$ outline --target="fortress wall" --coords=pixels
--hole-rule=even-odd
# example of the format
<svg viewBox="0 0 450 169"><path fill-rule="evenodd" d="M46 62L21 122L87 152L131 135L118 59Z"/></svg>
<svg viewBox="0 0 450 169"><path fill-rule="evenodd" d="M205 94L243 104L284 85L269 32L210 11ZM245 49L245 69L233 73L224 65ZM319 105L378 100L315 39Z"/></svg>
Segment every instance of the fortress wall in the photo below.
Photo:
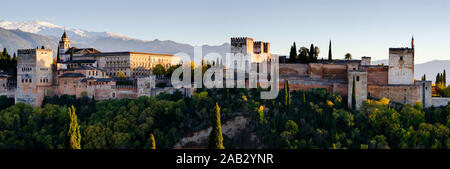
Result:
<svg viewBox="0 0 450 169"><path fill-rule="evenodd" d="M338 64L325 64L323 65L322 66L322 77L325 78L342 79L347 79L347 67L346 65Z"/></svg>
<svg viewBox="0 0 450 169"><path fill-rule="evenodd" d="M443 106L447 106L450 102L450 98L446 97L433 97L432 100L432 106L438 107Z"/></svg>
<svg viewBox="0 0 450 169"><path fill-rule="evenodd" d="M388 66L378 66L374 67L370 66L372 67L363 67L368 73L368 85L375 84L381 84L383 85L388 84Z"/></svg>
<svg viewBox="0 0 450 169"><path fill-rule="evenodd" d="M372 97L379 99L383 97L390 99L390 101L404 104L408 103L413 105L416 101L421 100L420 95L420 86L416 85L368 85L368 88L369 96Z"/></svg>
<svg viewBox="0 0 450 169"><path fill-rule="evenodd" d="M323 72L322 68L323 64L317 63L311 63L309 64L310 68L310 77L313 78L322 78L323 76Z"/></svg>
<svg viewBox="0 0 450 169"><path fill-rule="evenodd" d="M347 90L347 84L336 83L320 81L316 80L306 79L289 79L289 87L291 91L298 90L306 90L316 88L320 88L328 90L326 91L332 93L337 93L341 95L346 96L348 91ZM280 79L279 85L280 89L283 88L284 84L284 80Z"/></svg>
<svg viewBox="0 0 450 169"><path fill-rule="evenodd" d="M288 63L284 64L279 64L279 70L280 76L295 76L308 75L308 71L309 67L308 64L297 64Z"/></svg>
<svg viewBox="0 0 450 169"><path fill-rule="evenodd" d="M337 93L341 95L342 96L348 96L348 84L345 84L335 83L334 82L333 87L332 89L333 93Z"/></svg>
<svg viewBox="0 0 450 169"><path fill-rule="evenodd" d="M137 88L116 88L115 93L116 91L116 97L114 97L120 99L124 98L128 98L132 99L137 98Z"/></svg>

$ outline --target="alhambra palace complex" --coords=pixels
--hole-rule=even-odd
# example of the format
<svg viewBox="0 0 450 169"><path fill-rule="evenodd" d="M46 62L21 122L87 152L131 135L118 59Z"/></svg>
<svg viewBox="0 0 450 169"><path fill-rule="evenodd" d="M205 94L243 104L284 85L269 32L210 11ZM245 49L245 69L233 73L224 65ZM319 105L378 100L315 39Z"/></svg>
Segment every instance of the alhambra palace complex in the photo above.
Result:
<svg viewBox="0 0 450 169"><path fill-rule="evenodd" d="M71 46L65 31L59 43L61 61L53 60L53 51L49 49L18 49L18 56L17 77L0 76L0 95L6 95L10 97L14 97L16 102L23 102L37 106L41 105L45 96L62 95L74 95L78 98L84 96L93 97L97 100L124 98L136 98L140 96L155 96L155 76L151 75L151 70L155 65L160 64L167 68L173 65L181 63L180 59L172 55L162 54L131 52L101 52L93 48L76 48ZM359 109L362 102L369 98L388 98L391 102L414 104L419 99L426 108L436 104L432 96L432 81L414 81L414 40L412 40L411 47L401 48L389 48L389 65L371 65L371 57L363 57L359 60L319 60L315 63L304 64L300 63L287 63L285 57L280 57L279 71L280 75L279 85L283 86L284 80L287 79L291 90L304 90L312 88L323 88L329 92L338 93L343 96L347 96L349 105L351 104L353 85L355 83L356 99L356 108ZM245 55L251 55L251 62L256 63L272 59L270 52L270 42L259 42L247 37L240 37L231 39L231 53L241 53ZM135 85L129 86L116 85L117 81L113 78L119 71L134 80Z"/></svg>

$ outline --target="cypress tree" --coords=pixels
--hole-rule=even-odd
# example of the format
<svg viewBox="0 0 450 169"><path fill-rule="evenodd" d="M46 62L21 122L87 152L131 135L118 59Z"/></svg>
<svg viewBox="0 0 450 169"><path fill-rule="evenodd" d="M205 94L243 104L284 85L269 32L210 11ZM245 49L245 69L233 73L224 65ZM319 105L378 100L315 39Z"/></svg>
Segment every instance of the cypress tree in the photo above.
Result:
<svg viewBox="0 0 450 169"><path fill-rule="evenodd" d="M332 60L332 49L331 51L332 44L331 46L331 41L330 39L329 46L329 51L328 56L328 60Z"/></svg>
<svg viewBox="0 0 450 169"><path fill-rule="evenodd" d="M73 48L72 48L70 56L70 60L72 60L74 53L74 52Z"/></svg>
<svg viewBox="0 0 450 169"><path fill-rule="evenodd" d="M9 54L8 53L6 48L4 48L2 53L3 57L3 58L7 58Z"/></svg>
<svg viewBox="0 0 450 169"><path fill-rule="evenodd" d="M315 56L315 49L313 44L311 44L309 52L309 56L308 63L314 62L312 61L315 59L313 59Z"/></svg>
<svg viewBox="0 0 450 169"><path fill-rule="evenodd" d="M304 90L302 90L303 100L302 99L304 105L305 103L306 105L306 95Z"/></svg>
<svg viewBox="0 0 450 169"><path fill-rule="evenodd" d="M74 109L73 105L68 109L69 119L70 119L69 128L67 133L68 139L68 148L71 149L81 149L80 140L81 142L80 127L77 120L77 116L75 112L75 107Z"/></svg>
<svg viewBox="0 0 450 169"><path fill-rule="evenodd" d="M292 62L294 62L298 60L298 56L296 47L296 43L294 42L292 46L291 46L289 58Z"/></svg>
<svg viewBox="0 0 450 169"><path fill-rule="evenodd" d="M351 103L352 109L356 109L356 89L355 87L356 83L355 76L353 76L353 80L352 93L352 98Z"/></svg>
<svg viewBox="0 0 450 169"><path fill-rule="evenodd" d="M60 62L61 61L60 54L60 48L58 45L57 54L57 62Z"/></svg>
<svg viewBox="0 0 450 169"><path fill-rule="evenodd" d="M284 83L285 97L285 101L286 113L289 112L289 108L291 103L290 91L289 88L288 80L286 79L285 78Z"/></svg>
<svg viewBox="0 0 450 169"><path fill-rule="evenodd" d="M435 84L437 85L441 83L441 76L439 72L436 77L436 81Z"/></svg>
<svg viewBox="0 0 450 169"><path fill-rule="evenodd" d="M225 149L225 147L223 145L223 140L221 126L221 122L220 118L221 118L220 112L220 108L218 104L217 102L214 111L215 111L214 114L213 123L211 132L209 136L208 149Z"/></svg>
<svg viewBox="0 0 450 169"><path fill-rule="evenodd" d="M448 86L446 84L446 70L444 69L443 73L442 82L444 85L444 86Z"/></svg>
<svg viewBox="0 0 450 169"><path fill-rule="evenodd" d="M155 139L153 134L150 134L150 149L156 149L156 144Z"/></svg>

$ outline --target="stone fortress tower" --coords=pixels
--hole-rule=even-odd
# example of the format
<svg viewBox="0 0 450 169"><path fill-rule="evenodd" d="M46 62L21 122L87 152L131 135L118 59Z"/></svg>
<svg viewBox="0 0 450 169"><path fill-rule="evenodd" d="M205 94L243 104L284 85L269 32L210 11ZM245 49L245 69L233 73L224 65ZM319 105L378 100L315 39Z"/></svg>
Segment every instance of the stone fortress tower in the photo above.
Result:
<svg viewBox="0 0 450 169"><path fill-rule="evenodd" d="M234 54L236 54L240 53L244 55L251 55L251 62L253 63L257 63L270 60L271 56L270 51L270 42L255 41L251 38L247 37L232 37L231 40L231 48L230 52Z"/></svg>
<svg viewBox="0 0 450 169"><path fill-rule="evenodd" d="M351 107L353 87L353 79L355 79L356 103L356 109L359 110L362 102L370 97L373 98L380 98L384 97L390 99L392 102L404 104L413 104L417 101L421 101L424 107L429 107L433 104L431 95L432 85L432 81L418 81L414 79L414 38L411 39L411 47L399 48L389 48L389 66L377 65L371 65L371 61L370 57L362 57L359 67L348 71L348 103Z"/></svg>
<svg viewBox="0 0 450 169"><path fill-rule="evenodd" d="M388 83L391 84L413 84L414 82L414 38L412 38L411 44L411 48L389 48L389 70Z"/></svg>
<svg viewBox="0 0 450 169"><path fill-rule="evenodd" d="M355 107L358 111L359 110L361 105L364 100L367 100L368 94L367 77L367 73L366 71L356 70L350 70L348 73L348 80L349 78L348 87L348 105L351 106L352 104L353 85L353 81L355 81L355 93L356 99L355 103L356 103Z"/></svg>
<svg viewBox="0 0 450 169"><path fill-rule="evenodd" d="M49 49L19 49L17 59L18 57L17 66L17 88L15 96L15 102L22 102L33 105L38 105L36 104L41 103L44 95L52 85L53 79L53 72L52 68L53 60L53 50Z"/></svg>

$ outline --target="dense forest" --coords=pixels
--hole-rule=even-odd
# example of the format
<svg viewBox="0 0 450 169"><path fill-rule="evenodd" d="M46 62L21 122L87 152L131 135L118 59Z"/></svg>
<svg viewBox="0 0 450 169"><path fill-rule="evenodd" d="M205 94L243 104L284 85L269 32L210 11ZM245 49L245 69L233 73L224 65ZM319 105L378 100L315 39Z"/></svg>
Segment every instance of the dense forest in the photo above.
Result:
<svg viewBox="0 0 450 169"><path fill-rule="evenodd" d="M246 137L239 139L224 137L224 147L228 149L233 148L306 149L333 149L348 148L352 149L405 148L444 149L450 148L450 106L444 107L423 109L420 101L413 105L396 105L390 104L388 99L370 100L364 102L360 111L355 111L348 108L347 99L335 94L328 93L324 90L318 89L303 91L290 91L282 89L277 99L271 100L259 100L260 89L200 89L190 98L185 97L180 93L168 94L164 93L154 97L140 97L136 99L126 99L95 101L89 98L76 99L72 96L47 97L42 107L33 107L21 103L13 105L11 101L5 97L0 97L1 108L0 115L0 149L62 149L67 148L67 131L71 123L68 108L74 105L80 132L82 149L145 149L156 148L161 149L172 148L182 138L193 132L212 126L215 115L219 109L222 123L238 115L249 117L251 121L246 128L245 134L255 135L255 138ZM221 108L217 109L216 102Z"/></svg>

